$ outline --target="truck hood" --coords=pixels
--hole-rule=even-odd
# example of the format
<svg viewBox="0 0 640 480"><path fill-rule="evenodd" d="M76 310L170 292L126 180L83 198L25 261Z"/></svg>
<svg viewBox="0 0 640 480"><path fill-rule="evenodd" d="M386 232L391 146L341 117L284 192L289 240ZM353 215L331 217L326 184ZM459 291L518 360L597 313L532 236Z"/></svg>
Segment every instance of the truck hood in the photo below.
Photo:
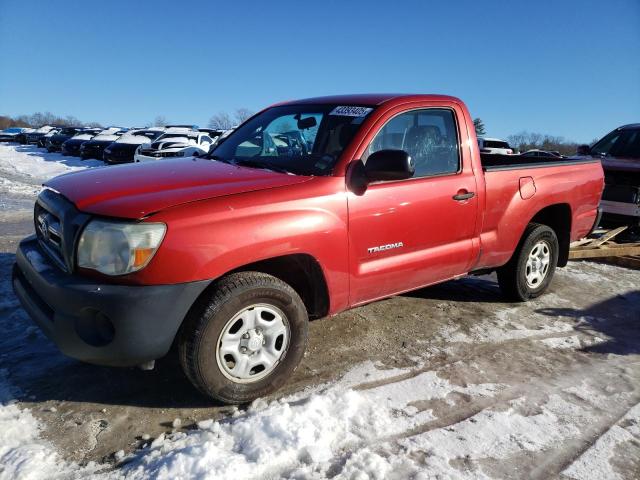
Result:
<svg viewBox="0 0 640 480"><path fill-rule="evenodd" d="M235 166L212 160L190 158L160 160L156 162L129 164L91 169L59 176L47 182L45 186L57 191L74 203L80 211L105 216L138 219L170 207L190 202L301 183L312 177L283 174L266 170Z"/></svg>

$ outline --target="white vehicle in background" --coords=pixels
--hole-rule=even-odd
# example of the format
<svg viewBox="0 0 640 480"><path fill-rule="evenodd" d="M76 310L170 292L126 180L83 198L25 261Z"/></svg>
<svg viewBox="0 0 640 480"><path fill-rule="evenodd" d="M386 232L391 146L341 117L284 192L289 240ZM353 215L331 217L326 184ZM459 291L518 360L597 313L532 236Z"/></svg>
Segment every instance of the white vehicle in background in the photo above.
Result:
<svg viewBox="0 0 640 480"><path fill-rule="evenodd" d="M143 162L159 160L163 158L174 157L180 157L199 156L207 154L215 142L208 134L195 130L176 128L169 128L163 135L159 137L153 142L140 145L136 151L134 158L134 162Z"/></svg>
<svg viewBox="0 0 640 480"><path fill-rule="evenodd" d="M509 142L496 138L478 137L478 142L481 153L498 154L509 155L513 154L513 148L507 143Z"/></svg>
<svg viewBox="0 0 640 480"><path fill-rule="evenodd" d="M134 156L136 151L139 146L153 141L164 133L165 127L151 127L149 128L142 128L132 129L121 136L104 150L103 155L103 161L110 165L134 162Z"/></svg>

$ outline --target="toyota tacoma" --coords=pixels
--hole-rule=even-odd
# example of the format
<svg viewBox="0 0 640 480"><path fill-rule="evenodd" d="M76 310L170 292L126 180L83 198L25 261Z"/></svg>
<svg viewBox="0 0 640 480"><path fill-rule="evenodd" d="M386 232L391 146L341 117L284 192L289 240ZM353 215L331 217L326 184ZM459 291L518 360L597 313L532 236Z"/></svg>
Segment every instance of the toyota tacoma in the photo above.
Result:
<svg viewBox="0 0 640 480"><path fill-rule="evenodd" d="M447 95L365 95L313 98L274 105L252 116L205 156L93 169L64 175L47 182L34 207L35 234L20 242L13 271L13 287L24 308L63 353L82 361L111 366L149 365L175 347L184 371L195 387L211 398L231 403L245 403L281 387L301 361L307 344L309 319L330 316L355 306L466 275L496 271L500 288L508 299L521 302L539 296L548 288L556 268L566 266L570 242L588 234L594 223L603 186L603 173L599 158L565 159L480 155L472 118L463 102Z"/></svg>

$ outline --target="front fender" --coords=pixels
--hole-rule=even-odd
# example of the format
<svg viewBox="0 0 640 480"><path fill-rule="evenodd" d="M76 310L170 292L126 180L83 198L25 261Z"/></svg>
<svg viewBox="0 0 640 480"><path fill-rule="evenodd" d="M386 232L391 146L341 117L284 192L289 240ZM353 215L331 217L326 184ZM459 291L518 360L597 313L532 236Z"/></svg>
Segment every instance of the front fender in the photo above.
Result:
<svg viewBox="0 0 640 480"><path fill-rule="evenodd" d="M307 254L315 258L323 270L331 299L332 311L344 308L348 302L348 261L347 208L343 177L319 177L303 184L270 189L195 202L168 209L153 216L152 220L167 223L167 232L160 248L149 265L129 279L134 283L149 284L168 284L217 279L230 271L255 262L291 254Z"/></svg>

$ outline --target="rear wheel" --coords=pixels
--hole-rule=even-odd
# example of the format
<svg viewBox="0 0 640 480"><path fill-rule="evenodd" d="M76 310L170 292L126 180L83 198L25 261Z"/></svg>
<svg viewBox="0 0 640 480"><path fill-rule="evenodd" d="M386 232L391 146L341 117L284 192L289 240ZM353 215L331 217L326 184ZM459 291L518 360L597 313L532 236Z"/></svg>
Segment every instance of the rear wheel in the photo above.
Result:
<svg viewBox="0 0 640 480"><path fill-rule="evenodd" d="M183 325L179 341L179 354L183 369L190 380L200 391L212 398L228 403L245 403L270 393L282 386L296 369L306 349L308 332L308 317L303 302L295 291L287 284L272 276L257 272L242 272L226 276L216 284L212 295L198 304Z"/></svg>
<svg viewBox="0 0 640 480"><path fill-rule="evenodd" d="M548 287L554 274L558 259L559 245L555 232L546 225L536 224L529 224L511 260L497 271L499 285L504 295L511 300L524 301L540 296Z"/></svg>

